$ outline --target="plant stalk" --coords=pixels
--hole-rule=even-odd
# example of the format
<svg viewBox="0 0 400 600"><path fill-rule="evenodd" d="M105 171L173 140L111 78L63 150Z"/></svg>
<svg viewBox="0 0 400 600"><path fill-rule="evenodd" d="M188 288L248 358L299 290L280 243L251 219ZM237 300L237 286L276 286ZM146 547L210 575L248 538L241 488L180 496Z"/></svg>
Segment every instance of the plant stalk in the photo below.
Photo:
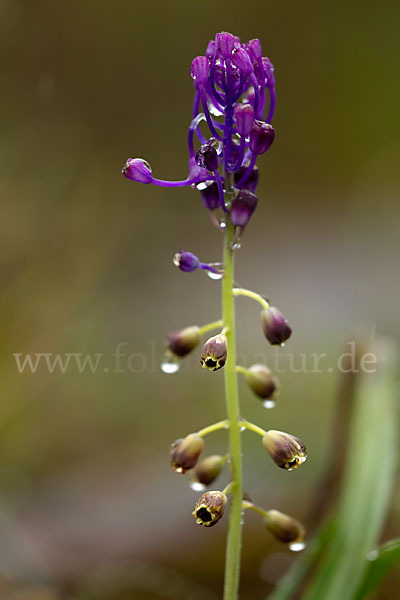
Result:
<svg viewBox="0 0 400 600"><path fill-rule="evenodd" d="M240 414L236 366L236 330L233 288L234 274L234 250L230 249L234 234L234 227L228 220L224 237L224 277L222 281L222 307L223 325L226 330L227 344L227 361L224 369L226 404L229 427L229 434L231 465L231 508L230 512L226 552L224 595L224 600L237 600L238 596L240 569L242 526L242 505L243 491L240 422Z"/></svg>

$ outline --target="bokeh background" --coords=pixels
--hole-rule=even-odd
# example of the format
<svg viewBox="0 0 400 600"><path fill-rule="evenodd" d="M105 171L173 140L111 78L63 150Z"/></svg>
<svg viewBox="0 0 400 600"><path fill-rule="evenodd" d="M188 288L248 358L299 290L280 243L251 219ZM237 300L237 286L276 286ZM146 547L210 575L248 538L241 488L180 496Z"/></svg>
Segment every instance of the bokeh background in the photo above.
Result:
<svg viewBox="0 0 400 600"><path fill-rule="evenodd" d="M188 189L168 190L127 182L120 173L127 156L148 158L158 178L183 178L187 171L186 137L193 91L189 70L192 57L204 53L208 40L221 30L231 31L245 40L258 36L277 70L276 142L261 160L260 203L238 256L237 278L241 285L266 293L289 318L295 333L284 352L294 354L294 370L284 358L279 401L275 410L266 412L241 382L243 414L262 426L294 432L307 442L309 459L304 467L290 474L278 470L265 454L257 437L244 433L246 489L257 503L289 512L313 529L313 504L330 460L332 424L341 386L335 360L358 335L399 334L400 140L398 58L399 3L395 0L339 2L182 2L4 0L0 2L1 92L0 99L1 281L0 532L0 588L1 598L99 600L218 599L222 586L226 522L210 530L195 526L190 512L198 495L167 464L171 441L224 416L223 375L200 372L197 355L186 360L179 374L167 377L159 368L165 333L186 325L205 323L220 316L219 284L200 273L182 274L170 260L177 249L192 250L205 261L220 260L221 238L210 223L197 192ZM254 514L247 517L244 535L242 599L264 599L295 558L267 535ZM35 373L19 373L13 353L102 354L98 371L81 373L72 362L65 373L40 365ZM260 332L258 307L244 300L238 301L239 351L248 364L264 355L271 362L275 356ZM322 373L305 373L299 354L327 353ZM400 515L395 493L386 535L395 534ZM206 443L210 452L225 450L225 434L217 433ZM392 598L400 573L395 571L379 598ZM113 354L122 342L121 372L116 372Z"/></svg>

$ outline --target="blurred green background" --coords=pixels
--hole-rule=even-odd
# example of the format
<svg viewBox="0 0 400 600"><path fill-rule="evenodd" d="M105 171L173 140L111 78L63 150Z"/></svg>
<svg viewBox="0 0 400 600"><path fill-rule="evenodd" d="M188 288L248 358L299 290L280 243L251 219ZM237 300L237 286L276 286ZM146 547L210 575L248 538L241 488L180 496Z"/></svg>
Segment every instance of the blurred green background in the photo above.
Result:
<svg viewBox="0 0 400 600"><path fill-rule="evenodd" d="M265 411L241 382L243 415L267 428L283 429L302 437L310 451L306 466L290 474L275 468L254 436L244 433L246 489L257 503L285 511L313 526L312 506L329 461L332 420L341 382L335 360L358 335L399 334L400 171L397 166L400 148L398 50L399 2L343 2L182 2L4 0L0 1L1 90L0 100L1 278L0 535L0 591L7 599L13 587L26 588L17 598L50 598L50 590L70 599L117 600L168 598L194 600L217 598L222 586L226 522L210 530L195 526L190 512L198 496L167 464L171 441L224 416L223 377L201 372L197 355L187 359L178 375L168 376L158 370L165 333L186 325L205 323L220 317L219 285L200 273L185 275L172 266L172 255L179 249L191 250L205 261L221 260L221 238L209 221L198 193L189 189L167 190L127 182L120 173L127 156L147 158L158 178L184 178L187 168L186 136L194 88L188 71L193 57L204 52L209 39L224 29L246 40L257 36L274 65L277 81L276 144L261 160L260 203L238 256L237 278L241 285L268 294L289 318L295 332L285 351L294 353L294 368L301 371L301 353L327 353L322 373L293 372L284 358L280 399L274 411ZM254 514L248 516L244 533L242 599L262 600L295 558L268 536ZM65 373L39 366L36 373L19 373L13 353L103 354L98 371L80 373L73 362ZM260 332L258 307L244 300L238 301L239 352L247 362L275 356ZM217 433L206 443L209 452L226 450L224 433ZM400 516L395 497L386 532L393 535ZM400 574L395 572L378 598L390 599ZM123 342L120 372L114 372L116 346Z"/></svg>

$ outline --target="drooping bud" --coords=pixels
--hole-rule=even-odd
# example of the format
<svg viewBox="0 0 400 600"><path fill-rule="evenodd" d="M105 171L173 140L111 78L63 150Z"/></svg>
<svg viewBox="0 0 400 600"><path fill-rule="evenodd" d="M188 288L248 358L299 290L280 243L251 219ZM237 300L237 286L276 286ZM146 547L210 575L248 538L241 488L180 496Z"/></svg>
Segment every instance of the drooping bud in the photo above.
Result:
<svg viewBox="0 0 400 600"><path fill-rule="evenodd" d="M196 523L208 527L213 526L222 518L227 502L227 497L223 492L217 491L210 491L203 494L196 503L194 510L192 514L196 519Z"/></svg>
<svg viewBox="0 0 400 600"><path fill-rule="evenodd" d="M253 68L251 60L248 54L245 49L241 47L237 47L234 51L232 57L233 62L240 72L245 78L253 72Z"/></svg>
<svg viewBox="0 0 400 600"><path fill-rule="evenodd" d="M220 200L217 183L213 182L209 184L205 188L201 190L201 197L204 205L207 209L212 210L217 209L220 205Z"/></svg>
<svg viewBox="0 0 400 600"><path fill-rule="evenodd" d="M210 40L206 50L206 57L210 59L214 56L215 50L215 42L214 40Z"/></svg>
<svg viewBox="0 0 400 600"><path fill-rule="evenodd" d="M266 337L272 345L282 345L291 336L292 330L287 320L278 308L272 306L270 308L262 311L260 315L263 330Z"/></svg>
<svg viewBox="0 0 400 600"><path fill-rule="evenodd" d="M181 357L185 356L191 352L200 342L201 338L200 334L200 330L198 326L190 326L177 331L169 333L165 342L167 349L175 355Z"/></svg>
<svg viewBox="0 0 400 600"><path fill-rule="evenodd" d="M251 131L254 119L254 109L252 105L248 103L240 103L235 106L234 111L234 117L236 121L237 129L238 132L241 137L248 137Z"/></svg>
<svg viewBox="0 0 400 600"><path fill-rule="evenodd" d="M248 374L246 374L246 381L251 389L262 399L268 399L272 397L276 391L279 385L278 380L273 375L270 369L266 366L262 364L253 364L248 370Z"/></svg>
<svg viewBox="0 0 400 600"><path fill-rule="evenodd" d="M175 266L176 266L180 269L185 272L192 272L199 268L200 262L198 258L193 254L189 252L184 251L180 251L174 255L173 261Z"/></svg>
<svg viewBox="0 0 400 600"><path fill-rule="evenodd" d="M138 182L146 184L150 184L153 180L151 168L149 163L142 159L138 158L128 158L122 170L123 175L128 179Z"/></svg>
<svg viewBox="0 0 400 600"><path fill-rule="evenodd" d="M216 150L213 146L214 139L212 137L208 142L200 146L200 147L196 154L196 161L199 167L205 168L209 171L215 172L218 168L218 154Z"/></svg>
<svg viewBox="0 0 400 600"><path fill-rule="evenodd" d="M305 537L305 528L300 522L288 515L276 510L270 510L266 512L264 519L264 523L268 530L281 542L291 544L301 544Z"/></svg>
<svg viewBox="0 0 400 600"><path fill-rule="evenodd" d="M306 460L307 456L306 447L300 439L290 434L284 432L273 430L269 430L264 436L262 442L264 447L277 465L281 468L288 470L292 470L296 468Z"/></svg>
<svg viewBox="0 0 400 600"><path fill-rule="evenodd" d="M209 71L209 59L205 56L198 56L192 61L191 68L191 75L194 81L195 86L197 89L206 85L208 77Z"/></svg>
<svg viewBox="0 0 400 600"><path fill-rule="evenodd" d="M223 334L218 334L208 339L202 348L200 360L202 367L210 370L215 371L221 368L225 365L227 354L227 337Z"/></svg>
<svg viewBox="0 0 400 600"><path fill-rule="evenodd" d="M250 219L257 206L258 200L257 196L248 190L241 190L232 201L230 216L232 224L236 226L245 227Z"/></svg>
<svg viewBox="0 0 400 600"><path fill-rule="evenodd" d="M220 473L225 462L225 458L220 455L211 455L201 460L197 465L195 469L195 477L197 481L205 486L209 485L217 478Z"/></svg>
<svg viewBox="0 0 400 600"><path fill-rule="evenodd" d="M192 469L196 464L201 453L204 448L204 440L196 433L192 433L182 439L178 439L172 444L170 454L170 460L171 466L176 472L184 474L188 470Z"/></svg>
<svg viewBox="0 0 400 600"><path fill-rule="evenodd" d="M246 189L254 193L255 193L258 184L259 176L259 169L255 165L250 175L246 180L240 187L240 189ZM239 168L234 174L235 185L240 181L247 169L246 165Z"/></svg>
<svg viewBox="0 0 400 600"><path fill-rule="evenodd" d="M260 155L266 152L272 144L274 140L275 134L274 128L271 125L259 120L255 120L253 124L250 136L250 148L253 153Z"/></svg>

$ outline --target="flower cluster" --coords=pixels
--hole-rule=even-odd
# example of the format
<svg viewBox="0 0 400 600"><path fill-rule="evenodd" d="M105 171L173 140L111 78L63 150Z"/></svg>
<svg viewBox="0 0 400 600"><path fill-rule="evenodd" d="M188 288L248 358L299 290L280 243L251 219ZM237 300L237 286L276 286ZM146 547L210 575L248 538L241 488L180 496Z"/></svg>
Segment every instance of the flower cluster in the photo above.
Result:
<svg viewBox="0 0 400 600"><path fill-rule="evenodd" d="M216 225L224 227L225 221L215 219L215 212L219 209L229 214L231 223L237 228L237 240L248 223L257 206L258 199L255 194L258 182L258 170L256 163L258 156L265 153L274 141L275 131L271 124L275 108L275 90L274 69L269 59L263 56L260 41L256 38L244 44L234 35L224 32L218 34L208 45L205 56L198 56L192 61L191 72L195 89L192 120L188 132L189 166L186 179L178 181L168 181L154 178L149 163L140 158L128 158L122 172L126 178L139 182L169 187L192 186L200 191L204 206L209 210ZM228 198L228 180L233 174L235 197ZM208 136L201 129L203 122L208 127ZM199 268L198 264L194 263L188 267ZM185 263L181 263L181 268L185 271Z"/></svg>
<svg viewBox="0 0 400 600"><path fill-rule="evenodd" d="M153 177L150 165L141 158L128 158L122 172L126 178L142 183L171 187L190 186L199 191L204 205L210 213L212 221L224 234L227 250L223 264L203 262L193 252L181 251L174 255L174 265L187 274L203 269L214 279L223 279L224 296L231 303L237 295L251 298L261 305L261 325L265 338L273 345L283 345L293 332L283 313L262 295L233 285L233 253L240 245L240 238L258 205L256 193L259 176L256 160L269 149L274 140L275 131L271 124L275 108L275 90L274 69L269 59L263 56L260 42L257 38L243 44L235 35L224 32L217 35L208 45L205 55L196 57L190 68L195 90L192 120L188 131L189 167L186 180L168 181ZM175 440L170 451L170 462L174 471L183 474L190 470L193 490L203 491L217 479L226 464L241 459L241 451L236 446L236 459L231 448L225 455L212 455L199 460L205 446L204 437L219 429L229 428L238 432L249 430L261 435L264 448L278 467L291 472L306 460L306 449L302 441L294 435L272 429L268 431L239 417L230 418ZM266 364L255 364L247 367L233 363L228 368L230 342L234 320L224 312L222 319L202 326L193 325L170 333L165 341L166 351L162 369L170 374L178 370L180 360L198 347L204 334L215 329L220 331L203 344L200 354L202 368L212 372L225 368L236 384L236 373L241 373L249 387L266 408L273 408L279 387L278 381ZM279 540L298 550L303 547L304 527L294 519L276 510L262 510L247 498L240 496L241 508L253 510L261 515L268 530ZM193 513L197 523L207 527L214 526L223 516L230 493L238 489L238 481L232 481L222 490L206 491L197 501ZM227 260L231 263L228 271Z"/></svg>

